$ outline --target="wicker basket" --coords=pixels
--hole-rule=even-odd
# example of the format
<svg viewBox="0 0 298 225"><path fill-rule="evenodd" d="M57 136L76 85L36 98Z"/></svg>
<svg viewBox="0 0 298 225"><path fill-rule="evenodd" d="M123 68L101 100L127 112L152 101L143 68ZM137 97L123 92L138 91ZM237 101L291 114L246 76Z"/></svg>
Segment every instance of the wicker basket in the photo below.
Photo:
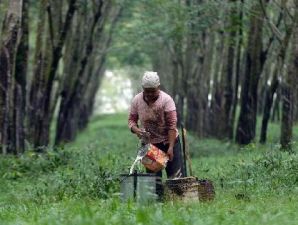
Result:
<svg viewBox="0 0 298 225"><path fill-rule="evenodd" d="M197 181L198 185L198 192L199 200L202 201L209 201L214 199L215 195L215 190L213 184L213 182L209 180L205 179L201 180L199 180Z"/></svg>
<svg viewBox="0 0 298 225"><path fill-rule="evenodd" d="M199 180L198 178L194 177L183 177L185 178L171 179L167 179L165 185L166 195L166 199L171 200L185 200L183 201L195 200L204 201L202 202L213 200L215 196L215 192L213 184L213 182L209 180L205 179Z"/></svg>
<svg viewBox="0 0 298 225"><path fill-rule="evenodd" d="M185 177L183 178L171 179L167 179L166 182L166 197L170 200L186 200L184 201L193 200L198 200L198 186L197 179L194 177Z"/></svg>

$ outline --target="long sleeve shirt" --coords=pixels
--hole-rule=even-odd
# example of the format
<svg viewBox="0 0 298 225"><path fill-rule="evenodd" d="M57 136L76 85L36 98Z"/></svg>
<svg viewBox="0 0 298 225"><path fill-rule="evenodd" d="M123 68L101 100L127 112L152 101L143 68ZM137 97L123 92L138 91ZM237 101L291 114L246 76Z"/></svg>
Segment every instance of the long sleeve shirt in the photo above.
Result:
<svg viewBox="0 0 298 225"><path fill-rule="evenodd" d="M130 129L134 126L138 126L138 121L140 121L141 125L146 131L150 133L150 142L154 144L163 142L164 143L168 143L168 130L176 130L176 137L178 136L177 123L177 117L176 108L175 104L173 100L169 95L162 91L161 90L157 99L154 103L149 105L144 99L143 92L139 93L133 98L130 109L128 121L128 125Z"/></svg>

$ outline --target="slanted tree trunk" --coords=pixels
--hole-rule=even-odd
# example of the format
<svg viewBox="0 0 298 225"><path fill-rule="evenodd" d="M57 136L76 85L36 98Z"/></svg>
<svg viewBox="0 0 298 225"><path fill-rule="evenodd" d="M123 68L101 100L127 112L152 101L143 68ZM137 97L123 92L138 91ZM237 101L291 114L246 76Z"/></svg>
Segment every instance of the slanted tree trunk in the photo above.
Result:
<svg viewBox="0 0 298 225"><path fill-rule="evenodd" d="M18 41L20 34L21 20L22 12L22 8L23 0L11 0L9 3L9 7L5 17L4 24L2 32L2 37L3 41L0 44L0 77L1 75L0 84L0 142L1 150L3 154L10 153L16 153L15 146L16 142L14 134L14 129L13 125L14 121L13 112L14 103L13 99L15 82L14 77L15 67L15 63Z"/></svg>
<svg viewBox="0 0 298 225"><path fill-rule="evenodd" d="M80 107L80 111L79 111L77 120L78 126L78 130L84 129L89 121L89 119L93 112L93 107L97 91L100 85L105 71L106 57L109 49L111 45L114 32L124 9L122 5L118 7L111 7L111 13L109 13L111 20L109 27L109 29L103 37L101 41L97 42L96 48L101 50L101 54L96 57L93 57L93 60L89 64L89 76L86 83L85 87L83 89L83 97L79 103Z"/></svg>
<svg viewBox="0 0 298 225"><path fill-rule="evenodd" d="M89 82L85 91L84 97L80 103L80 108L79 115L77 119L78 127L79 130L83 130L86 127L93 112L93 110L96 94L101 83L105 70L105 57L103 54L104 58L100 59L100 63L95 70L96 71L92 71L92 76ZM92 66L94 69L94 64Z"/></svg>
<svg viewBox="0 0 298 225"><path fill-rule="evenodd" d="M58 118L55 143L57 144L63 141L65 142L72 141L75 137L78 130L78 125L77 120L79 111L76 106L79 105L81 98L83 98L83 87L88 79L89 73L86 78L85 71L93 51L94 41L94 33L99 22L102 22L99 29L101 33L103 28L104 23L102 20L104 19L103 14L103 9L107 6L101 0L92 19L90 30L88 31L87 40L85 47L83 51L83 55L80 61L80 67L77 72L74 84L72 88L64 91L61 101Z"/></svg>

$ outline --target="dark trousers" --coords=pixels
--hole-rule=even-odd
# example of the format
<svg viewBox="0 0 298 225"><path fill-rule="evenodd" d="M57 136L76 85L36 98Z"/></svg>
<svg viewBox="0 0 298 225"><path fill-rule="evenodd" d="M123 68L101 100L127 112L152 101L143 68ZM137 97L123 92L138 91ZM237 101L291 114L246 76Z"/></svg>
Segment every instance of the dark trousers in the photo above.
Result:
<svg viewBox="0 0 298 225"><path fill-rule="evenodd" d="M183 167L184 167L180 140L177 136L173 150L174 156L172 161L168 161L167 165L165 169L166 170L167 178L176 178L183 177L185 176L184 171L185 171ZM162 177L162 171L160 171L156 173L157 178L156 179L156 191L160 198L163 194ZM170 144L158 143L156 144L152 144L154 145L164 152L167 153L168 148ZM153 172L147 169L148 174L149 173L153 173Z"/></svg>

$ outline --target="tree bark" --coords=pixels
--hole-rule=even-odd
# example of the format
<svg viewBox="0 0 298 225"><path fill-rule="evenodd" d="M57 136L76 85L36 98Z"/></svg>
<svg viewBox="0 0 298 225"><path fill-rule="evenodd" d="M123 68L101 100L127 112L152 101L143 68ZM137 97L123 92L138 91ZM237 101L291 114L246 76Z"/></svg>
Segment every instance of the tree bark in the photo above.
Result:
<svg viewBox="0 0 298 225"><path fill-rule="evenodd" d="M270 117L270 112L272 107L273 101L273 97L276 92L277 89L279 84L278 78L278 74L279 68L277 65L274 70L273 78L272 78L270 86L268 85L266 90L265 92L265 96L263 112L263 116L261 128L260 141L262 144L266 143L267 135L267 130L268 124Z"/></svg>
<svg viewBox="0 0 298 225"><path fill-rule="evenodd" d="M253 11L255 12L251 17L250 31L248 37L248 43L246 57L246 61L244 79L242 86L241 93L241 106L239 118L237 127L236 140L237 144L247 144L251 142L255 137L256 122L257 112L257 107L258 95L257 97L258 84L264 61L262 57L262 33L263 21L262 10L260 5L256 4L253 7Z"/></svg>
<svg viewBox="0 0 298 225"><path fill-rule="evenodd" d="M232 140L234 139L235 119L236 115L236 111L238 104L239 83L239 80L242 72L241 68L242 62L241 64L242 60L243 37L243 5L243 1L245 0L241 0L241 2L239 10L238 21L237 34L238 38L236 54L235 59L235 76L234 91L231 114L230 115L230 122L232 126L232 127L229 134L230 139Z"/></svg>
<svg viewBox="0 0 298 225"><path fill-rule="evenodd" d="M275 94L279 85L278 74L282 73L282 68L284 67L284 63L286 59L286 54L291 36L292 36L292 28L288 30L287 30L286 34L283 40L282 40L278 55L277 64L275 67L274 75L273 76L270 87L267 87L267 89L265 95L265 101L263 111L263 116L261 130L260 139L260 143L265 143L266 141L268 123L270 118L270 112L272 107L274 94Z"/></svg>
<svg viewBox="0 0 298 225"><path fill-rule="evenodd" d="M27 67L28 63L29 43L28 10L29 4L28 0L23 0L22 11L21 34L20 43L18 46L16 56L15 80L14 93L14 119L13 119L15 142L13 147L16 153L23 153L25 150L25 127L26 105L26 97L27 93L26 89L27 81Z"/></svg>
<svg viewBox="0 0 298 225"><path fill-rule="evenodd" d="M14 129L13 125L14 121L13 113L14 91L15 80L14 79L15 67L15 63L18 41L20 34L22 8L23 0L10 0L9 7L5 17L2 35L3 40L0 46L0 73L1 77L0 82L0 122L1 126L0 133L0 142L1 150L3 154L10 153L16 153L16 149L14 149L15 143Z"/></svg>
<svg viewBox="0 0 298 225"><path fill-rule="evenodd" d="M223 105L224 95L223 96L224 91L225 73L227 65L225 60L227 57L228 52L228 48L227 41L225 37L225 33L219 31L216 37L217 41L216 50L214 53L215 60L213 65L214 71L212 76L209 77L213 84L211 92L208 94L212 96L211 97L210 104L208 108L208 118L205 119L208 120L209 129L207 131L208 136L216 138L224 138L221 136L226 123L224 119ZM226 41L219 41L224 40Z"/></svg>
<svg viewBox="0 0 298 225"><path fill-rule="evenodd" d="M276 93L275 98L273 101L272 113L271 122L273 122L280 121L281 113L280 114L281 109L280 111L281 94L281 88L279 88Z"/></svg>
<svg viewBox="0 0 298 225"><path fill-rule="evenodd" d="M83 98L83 87L88 79L89 73L86 78L85 69L88 65L88 61L89 61L93 51L94 41L93 43L94 38L93 36L96 29L97 24L103 19L103 10L106 6L101 0L94 15L87 38L87 42L85 47L83 56L80 61L80 67L77 73L75 82L73 88L69 90L63 95L61 100L58 118L56 133L55 143L58 144L64 142L72 141L75 137L78 130L78 124L77 122L79 110L75 106L80 103L81 98ZM104 23L102 22L99 29L101 34L103 27Z"/></svg>
<svg viewBox="0 0 298 225"><path fill-rule="evenodd" d="M292 149L293 126L294 114L294 106L295 98L294 91L297 87L297 83L298 60L298 0L295 0L295 12L293 24L292 28L293 28L292 46L293 46L291 54L291 59L288 73L286 73L284 81L282 85L282 118L281 131L281 135L280 139L281 149L287 151L291 151Z"/></svg>
<svg viewBox="0 0 298 225"><path fill-rule="evenodd" d="M46 10L48 14L48 20L45 35L45 40L46 46L44 50L36 50L40 52L36 60L41 60L42 64L37 63L38 66L34 77L30 95L32 97L31 105L31 109L38 112L30 114L29 124L32 136L31 139L35 148L39 148L41 150L49 144L49 134L52 117L53 108L55 107L56 102L53 102L52 94L54 81L56 77L56 73L60 59L62 55L62 51L66 38L66 36L71 26L73 17L76 9L76 0L69 0L68 7L64 22L60 31L55 32L53 21L55 21L56 16L60 17L59 9L51 9L52 5L45 2L42 3L42 9L44 14ZM38 38L42 43L42 34L38 33ZM63 5L58 4L59 8Z"/></svg>
<svg viewBox="0 0 298 225"><path fill-rule="evenodd" d="M229 0L233 5L230 14L230 20L229 31L230 29L228 40L228 48L227 59L224 66L223 76L224 84L223 105L223 109L222 116L223 114L222 123L223 127L220 130L219 137L224 138L231 138L230 134L233 132L233 121L231 117L233 106L233 100L235 95L233 86L234 74L235 57L237 37L238 19L239 21L238 14L238 8L236 4L238 0Z"/></svg>
<svg viewBox="0 0 298 225"><path fill-rule="evenodd" d="M27 131L28 135L27 137L30 143L34 144L38 137L40 128L38 127L41 122L37 120L42 118L42 111L43 91L46 83L45 76L43 75L48 62L46 53L45 52L45 46L48 46L45 43L48 38L46 37L48 36L46 26L46 0L42 0L44 1L39 2L39 9L37 29L36 33L34 62L35 66L32 78L30 83L29 94L29 101L27 106L28 118Z"/></svg>
<svg viewBox="0 0 298 225"><path fill-rule="evenodd" d="M199 43L196 43L197 49L198 47L196 54L192 56L193 62L195 66L190 74L188 82L187 101L186 127L190 130L196 133L197 137L203 137L207 135L207 131L209 126L209 121L207 121L208 99L208 95L210 88L209 83L210 85L211 73L210 68L212 64L214 51L215 39L214 35L206 36L206 30L197 38Z"/></svg>

